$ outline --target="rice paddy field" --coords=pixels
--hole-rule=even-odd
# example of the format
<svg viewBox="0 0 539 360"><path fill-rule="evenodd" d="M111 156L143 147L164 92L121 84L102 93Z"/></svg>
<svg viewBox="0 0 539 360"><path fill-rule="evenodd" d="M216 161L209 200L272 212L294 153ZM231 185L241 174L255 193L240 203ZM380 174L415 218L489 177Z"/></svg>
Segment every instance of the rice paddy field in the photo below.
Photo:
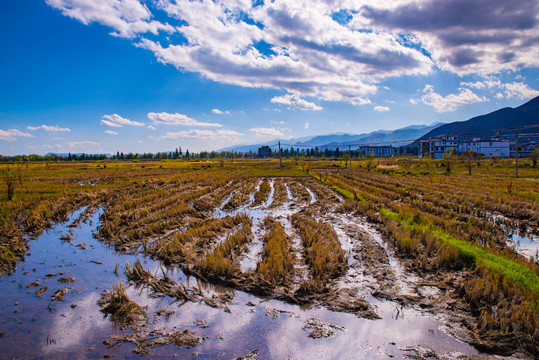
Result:
<svg viewBox="0 0 539 360"><path fill-rule="evenodd" d="M380 358L447 359L534 358L539 350L539 170L531 166L531 160L519 160L519 177L515 177L514 160L494 159L473 160L361 159L348 163L337 160L286 159L280 169L278 160L155 161L117 161L1 164L0 223L0 345L2 358L155 358L245 359Z"/></svg>

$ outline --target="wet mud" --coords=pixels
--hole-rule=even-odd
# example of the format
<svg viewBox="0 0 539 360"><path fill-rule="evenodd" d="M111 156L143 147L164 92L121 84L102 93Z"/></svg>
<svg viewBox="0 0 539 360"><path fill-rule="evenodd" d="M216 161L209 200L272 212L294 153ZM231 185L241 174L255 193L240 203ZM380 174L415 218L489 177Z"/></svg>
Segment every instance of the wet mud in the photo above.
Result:
<svg viewBox="0 0 539 360"><path fill-rule="evenodd" d="M82 209L70 216L68 222L54 226L29 243L31 255L21 262L13 273L0 278L0 290L9 295L0 300L4 310L0 315L0 346L7 350L5 357L73 358L83 354L87 358L138 358L142 356L212 359L341 358L375 359L396 358L488 358L468 343L474 343L472 333L466 328L468 311L453 293L459 281L459 275L420 274L408 264L403 264L394 253L382 231L359 215L346 211L337 195L311 179L266 178L268 188L254 201L263 181L238 182L230 185L217 197L208 197L203 201L194 200L186 214L177 224L180 228L126 241L113 241L103 235L104 209ZM293 225L292 216L299 213L320 224L329 224L343 253L345 266L336 276L321 280L307 260L308 251L297 225ZM279 285L257 280L268 230L263 223L270 215L287 235L287 247L292 251L290 276ZM181 242L180 251L195 249L198 257L162 255L155 249L172 243L173 237L200 226L209 219L222 219L244 213L250 220L250 233L237 244L231 241L244 225L234 225L222 230L212 230L207 240L197 231L200 249L191 243ZM234 270L228 275L210 276L196 260L215 252L218 248Z"/></svg>

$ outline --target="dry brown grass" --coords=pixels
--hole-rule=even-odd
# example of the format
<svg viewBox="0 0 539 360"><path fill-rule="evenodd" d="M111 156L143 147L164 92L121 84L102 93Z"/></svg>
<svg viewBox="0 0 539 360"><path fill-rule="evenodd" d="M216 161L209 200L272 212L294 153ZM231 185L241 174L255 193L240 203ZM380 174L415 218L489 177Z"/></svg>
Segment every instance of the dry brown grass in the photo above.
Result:
<svg viewBox="0 0 539 360"><path fill-rule="evenodd" d="M341 247L337 235L330 224L318 221L310 217L298 213L292 216L292 223L298 230L304 246L304 255L306 263L310 266L312 278L324 282L341 275L346 272L348 267L344 250Z"/></svg>
<svg viewBox="0 0 539 360"><path fill-rule="evenodd" d="M283 179L279 178L274 180L274 188L273 201L271 205L270 206L271 209L283 206L288 200L288 194L285 187Z"/></svg>
<svg viewBox="0 0 539 360"><path fill-rule="evenodd" d="M106 290L102 293L102 296L98 303L101 307L100 311L104 312L106 314L110 314L113 321L125 324L133 324L141 321L145 314L145 311L136 303L130 300L124 287L121 283L113 286L112 291Z"/></svg>
<svg viewBox="0 0 539 360"><path fill-rule="evenodd" d="M285 232L281 224L270 217L264 219L264 225L267 230L264 242L262 257L261 261L257 265L256 275L259 280L265 283L274 285L287 283L291 278L293 274L293 263L294 257L288 236Z"/></svg>
<svg viewBox="0 0 539 360"><path fill-rule="evenodd" d="M258 206L263 204L267 200L270 190L270 185L268 180L266 179L267 180L263 180L259 187L259 189L255 194L254 203L253 201L253 206Z"/></svg>

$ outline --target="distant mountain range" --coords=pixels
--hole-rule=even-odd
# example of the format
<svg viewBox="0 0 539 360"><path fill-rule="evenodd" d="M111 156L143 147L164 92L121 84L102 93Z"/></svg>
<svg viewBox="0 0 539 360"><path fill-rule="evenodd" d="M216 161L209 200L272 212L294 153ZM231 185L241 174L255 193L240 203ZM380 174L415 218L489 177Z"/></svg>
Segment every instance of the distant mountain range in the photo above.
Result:
<svg viewBox="0 0 539 360"><path fill-rule="evenodd" d="M380 130L368 133L359 134L339 133L288 139L280 139L282 148L298 147L303 148L317 147L320 149L341 147L367 145L417 146L418 140L445 134L458 134L460 139L469 139L475 137L487 138L496 135L514 136L515 132L522 135L529 134L537 139L539 131L539 126L527 128L532 125L539 125L539 96L515 108L503 108L487 114L474 117L468 120L449 123L436 123L429 125L414 125L394 130ZM261 146L268 145L275 149L279 138L263 143L231 146L217 151L231 151L247 153L251 151L256 153ZM488 132L501 129L516 128L524 127L525 128L494 132ZM67 157L68 153L55 153L55 155ZM112 154L104 154L108 157L112 157ZM81 153L71 155L81 155Z"/></svg>
<svg viewBox="0 0 539 360"><path fill-rule="evenodd" d="M382 130L361 134L338 133L327 135L281 140L282 147L304 147L333 148L350 144L356 145L370 145L417 146L418 140L445 134L457 134L462 139L469 139L475 137L487 138L495 135L504 136L514 136L516 130L519 135L531 134L536 138L539 131L539 127L524 128L494 132L495 130L539 125L539 96L516 108L503 108L487 114L474 117L465 121L460 121L449 123L436 123L429 125L414 125L395 130ZM220 151L256 152L260 146L268 145L275 149L275 145L279 140L275 139L265 143L246 145L239 145L226 148Z"/></svg>
<svg viewBox="0 0 539 360"><path fill-rule="evenodd" d="M259 147L266 145L270 146L275 144L280 141L283 148L298 147L303 148L308 147L329 148L333 149L344 144L353 144L354 146L363 145L387 145L400 146L408 144L427 133L444 124L440 123L435 123L430 125L415 125L409 126L395 130L380 130L368 133L358 134L339 133L309 137L286 139L276 139L263 143L247 145L239 145L225 148L218 151L252 152L257 152Z"/></svg>
<svg viewBox="0 0 539 360"><path fill-rule="evenodd" d="M535 134L539 133L539 127L524 128L516 130L501 131L488 133L488 131L519 127L524 127L534 125L539 125L539 96L516 108L508 107L497 110L488 114L475 117L465 121L459 121L445 124L435 128L421 136L418 140L445 134L458 134L460 139L469 139L475 137L487 138L496 135L505 136L514 135L516 131L519 134Z"/></svg>

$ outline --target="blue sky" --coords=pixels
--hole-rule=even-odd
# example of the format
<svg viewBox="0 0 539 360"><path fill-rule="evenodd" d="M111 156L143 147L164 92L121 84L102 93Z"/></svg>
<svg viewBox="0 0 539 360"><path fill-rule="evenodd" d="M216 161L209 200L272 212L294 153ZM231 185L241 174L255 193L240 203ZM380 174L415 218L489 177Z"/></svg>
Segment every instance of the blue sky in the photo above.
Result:
<svg viewBox="0 0 539 360"><path fill-rule="evenodd" d="M0 155L58 152L98 153L170 151L178 147L192 151L213 150L236 144L273 143L273 139L342 132L359 133L437 122L460 121L507 106L517 106L539 95L539 8L537 1L465 0L324 1L320 0L272 1L230 0L225 1L123 0L21 0L0 2Z"/></svg>

